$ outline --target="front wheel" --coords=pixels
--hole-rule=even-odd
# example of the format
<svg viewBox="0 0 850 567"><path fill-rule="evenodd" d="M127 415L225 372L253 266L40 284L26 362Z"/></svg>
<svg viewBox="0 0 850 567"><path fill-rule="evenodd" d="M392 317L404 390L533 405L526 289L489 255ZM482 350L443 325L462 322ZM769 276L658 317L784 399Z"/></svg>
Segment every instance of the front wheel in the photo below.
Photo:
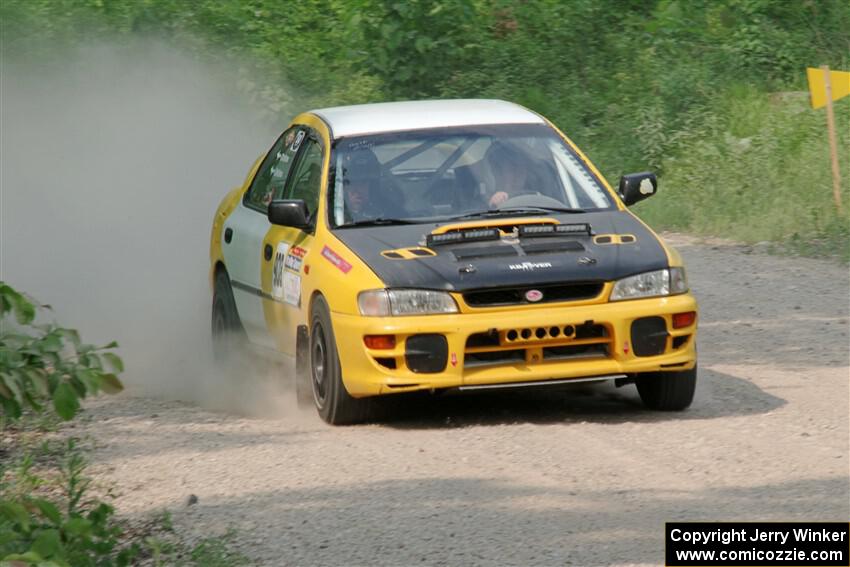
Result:
<svg viewBox="0 0 850 567"><path fill-rule="evenodd" d="M650 409L665 411L681 411L690 406L694 398L697 376L697 368L695 364L694 369L669 372L656 372L640 374L636 379L636 386L641 399L645 406Z"/></svg>
<svg viewBox="0 0 850 567"><path fill-rule="evenodd" d="M372 398L361 399L353 398L344 387L336 343L331 323L330 313L326 301L319 295L313 302L310 331L309 348L310 374L314 402L319 414L323 420L332 425L351 424L369 419L373 403Z"/></svg>
<svg viewBox="0 0 850 567"><path fill-rule="evenodd" d="M313 393L311 383L310 343L306 325L302 325L297 328L296 349L295 374L295 384L296 400L298 408L309 408L314 406Z"/></svg>

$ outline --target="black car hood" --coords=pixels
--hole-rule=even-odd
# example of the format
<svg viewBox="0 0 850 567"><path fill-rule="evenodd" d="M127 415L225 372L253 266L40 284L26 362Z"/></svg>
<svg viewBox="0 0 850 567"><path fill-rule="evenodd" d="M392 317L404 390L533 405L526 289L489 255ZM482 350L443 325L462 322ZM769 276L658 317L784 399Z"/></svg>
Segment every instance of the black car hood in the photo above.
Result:
<svg viewBox="0 0 850 567"><path fill-rule="evenodd" d="M382 252L424 246L427 235L444 223L338 228L333 233L367 264L388 287L435 289L457 291L494 287L569 282L610 281L639 273L668 267L668 259L665 251L655 235L629 213L622 211L605 211L579 214L548 215L564 224L589 223L593 236L584 234L524 238L482 242L435 245L431 248L437 255L403 259L388 258ZM594 242L594 235L634 235L634 242L618 243L616 237L609 243ZM514 217L512 221L527 221L528 217ZM493 219L494 224L504 223L506 218Z"/></svg>

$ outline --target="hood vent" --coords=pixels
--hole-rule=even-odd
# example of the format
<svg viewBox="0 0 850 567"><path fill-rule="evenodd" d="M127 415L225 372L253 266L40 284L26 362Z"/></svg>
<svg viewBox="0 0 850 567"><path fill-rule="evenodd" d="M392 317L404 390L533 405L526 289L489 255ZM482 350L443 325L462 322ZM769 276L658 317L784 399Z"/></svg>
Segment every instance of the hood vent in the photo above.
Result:
<svg viewBox="0 0 850 567"><path fill-rule="evenodd" d="M436 252L430 249L418 247L419 248L404 248L392 250L386 250L380 253L386 258L397 260L407 260L419 258L436 256Z"/></svg>
<svg viewBox="0 0 850 567"><path fill-rule="evenodd" d="M492 258L501 257L518 256L518 252L513 246L505 245L499 245L497 246L488 246L484 247L480 246L464 248L465 249L451 250L457 261L463 261L478 258Z"/></svg>
<svg viewBox="0 0 850 567"><path fill-rule="evenodd" d="M527 255L566 252L580 252L585 250L583 243L573 240L561 242L553 242L549 241L529 243L522 242L522 249Z"/></svg>

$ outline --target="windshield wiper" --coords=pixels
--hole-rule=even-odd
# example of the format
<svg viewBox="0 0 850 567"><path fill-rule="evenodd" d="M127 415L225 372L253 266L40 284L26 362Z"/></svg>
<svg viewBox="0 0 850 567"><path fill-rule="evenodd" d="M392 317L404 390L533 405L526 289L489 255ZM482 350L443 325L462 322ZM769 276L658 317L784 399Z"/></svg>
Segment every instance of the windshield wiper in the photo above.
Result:
<svg viewBox="0 0 850 567"><path fill-rule="evenodd" d="M476 212L450 217L445 220L460 220L481 217L493 217L507 215L554 212L561 213L569 213L573 214L587 212L583 209L577 208L538 206L532 207L509 207Z"/></svg>
<svg viewBox="0 0 850 567"><path fill-rule="evenodd" d="M578 208L562 207L540 206L531 206L529 207L509 207L498 209L496 210L513 212L514 211L521 212L532 211L549 212L572 213L586 213L585 209Z"/></svg>
<svg viewBox="0 0 850 567"><path fill-rule="evenodd" d="M394 218L385 218L379 217L379 218L359 220L340 225L336 228L362 227L365 226L378 226L401 225L418 224L418 222L413 220Z"/></svg>

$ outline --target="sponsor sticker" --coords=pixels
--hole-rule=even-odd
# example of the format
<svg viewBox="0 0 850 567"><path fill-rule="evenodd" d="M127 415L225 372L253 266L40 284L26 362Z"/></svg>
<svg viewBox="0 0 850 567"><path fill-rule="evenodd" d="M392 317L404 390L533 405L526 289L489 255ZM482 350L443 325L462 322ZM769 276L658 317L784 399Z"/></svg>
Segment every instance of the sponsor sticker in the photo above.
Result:
<svg viewBox="0 0 850 567"><path fill-rule="evenodd" d="M301 277L298 275L291 272L284 272L282 279L283 297L283 302L299 307L301 294Z"/></svg>
<svg viewBox="0 0 850 567"><path fill-rule="evenodd" d="M284 267L295 272L300 272L303 261L303 259L294 255L291 250L290 253L285 257Z"/></svg>
<svg viewBox="0 0 850 567"><path fill-rule="evenodd" d="M511 270L530 271L540 269L545 269L552 268L552 262L523 262L516 264L512 264L507 267Z"/></svg>
<svg viewBox="0 0 850 567"><path fill-rule="evenodd" d="M352 269L352 265L327 246L324 246L321 255L337 268L344 273L348 273Z"/></svg>
<svg viewBox="0 0 850 567"><path fill-rule="evenodd" d="M272 298L279 300L284 296L284 267L286 255L289 248L289 244L283 242L278 243L274 259L272 281Z"/></svg>

